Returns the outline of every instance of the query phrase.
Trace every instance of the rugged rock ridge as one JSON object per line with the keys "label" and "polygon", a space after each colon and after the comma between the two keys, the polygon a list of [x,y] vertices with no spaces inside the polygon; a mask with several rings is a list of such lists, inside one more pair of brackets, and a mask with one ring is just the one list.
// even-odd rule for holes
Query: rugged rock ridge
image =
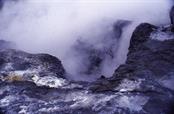
{"label": "rugged rock ridge", "polygon": [[[143,108],[147,114],[152,114],[163,113],[168,114],[174,101],[173,97],[174,93],[174,60],[173,62],[174,54],[174,38],[174,34],[169,31],[162,31],[158,28],[154,26],[147,23],[143,23],[138,26],[133,33],[130,43],[129,51],[126,63],[120,66],[115,72],[111,78],[107,79],[101,79],[96,82],[90,89],[95,92],[112,91],[118,91],[134,93],[143,93],[143,95],[148,96],[149,100]],[[161,38],[159,37],[164,37],[163,41],[157,40]],[[168,41],[169,33],[171,38]],[[162,106],[165,105],[165,107]]]}
{"label": "rugged rock ridge", "polygon": [[[174,63],[173,59],[174,55],[174,35],[169,28],[162,29],[146,23],[143,23],[137,27],[133,34],[130,42],[130,46],[127,61],[117,69],[111,78],[105,78],[103,77],[94,83],[74,82],[67,81],[64,76],[65,72],[61,63],[58,59],[52,56],[43,54],[30,54],[12,49],[1,49],[0,53],[3,57],[0,57],[1,62],[0,67],[1,74],[0,87],[0,108],[2,113],[9,114],[44,114],[42,113],[51,114],[87,114],[91,113],[92,114],[173,114],[174,98]],[[24,80],[19,79],[20,76],[24,77]],[[6,77],[10,76],[7,81],[6,79]]]}
{"label": "rugged rock ridge", "polygon": [[[116,81],[117,79],[117,81],[121,80],[125,78],[142,77],[147,74],[144,74],[140,76],[135,76],[136,74],[141,72],[144,73],[148,70],[148,73],[153,74],[149,77],[152,77],[157,78],[162,77],[171,72],[173,72],[173,56],[174,58],[173,47],[174,39],[168,40],[168,38],[164,39],[164,41],[161,41],[157,39],[159,38],[153,39],[151,38],[153,37],[152,35],[156,34],[160,34],[161,31],[158,30],[161,28],[158,28],[152,25],[145,23],[143,23],[138,26],[133,33],[130,43],[129,52],[127,58],[126,63],[122,65],[117,69],[116,70],[112,77],[107,80]],[[167,36],[168,34],[169,33],[164,34]],[[158,66],[164,66],[162,67],[156,67]],[[174,37],[172,32],[171,36],[172,35]]]}

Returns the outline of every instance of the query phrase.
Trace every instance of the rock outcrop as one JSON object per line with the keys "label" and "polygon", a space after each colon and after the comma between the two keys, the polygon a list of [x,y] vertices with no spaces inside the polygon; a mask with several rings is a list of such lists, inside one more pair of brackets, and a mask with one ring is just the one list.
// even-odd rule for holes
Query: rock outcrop
{"label": "rock outcrop", "polygon": [[[158,30],[160,29],[150,24],[144,23],[139,25],[133,33],[130,43],[129,51],[126,63],[120,66],[115,72],[111,78],[107,79],[101,79],[94,83],[94,84],[90,89],[95,92],[114,91],[119,91],[137,94],[142,94],[150,99],[148,101],[143,107],[144,111],[148,114],[152,114],[163,113],[168,114],[170,111],[170,106],[173,106],[174,86],[174,60],[173,62],[174,54],[174,39],[167,39],[169,32],[174,38],[174,34],[169,31],[165,34],[166,33]],[[163,41],[158,40],[159,37],[164,37]],[[164,36],[160,36],[161,32],[162,32]],[[163,107],[164,104],[167,107]],[[155,35],[155,39],[153,39]]]}
{"label": "rock outcrop", "polygon": [[[0,50],[0,70],[1,74],[0,85],[0,107],[3,113],[8,114],[50,114],[116,114],[173,114],[174,102],[174,50],[174,34],[166,28],[166,31],[162,31],[161,28],[145,23],[143,23],[137,27],[132,36],[130,43],[129,51],[126,63],[122,65],[116,70],[111,78],[106,78],[103,76],[97,81],[92,83],[76,82],[70,82],[64,79],[64,70],[59,60],[51,55],[39,54],[30,54],[12,49],[4,49]],[[24,81],[20,76],[24,77]]]}
{"label": "rock outcrop", "polygon": [[20,81],[29,81],[33,82],[38,85],[42,85],[47,86],[47,85],[51,87],[58,86],[62,85],[65,81],[64,82],[65,76],[65,70],[60,60],[57,58],[48,54],[30,54],[16,49],[12,49],[13,47],[10,42],[5,41],[1,40],[0,43],[0,79],[7,82]]}
{"label": "rock outcrop", "polygon": [[31,54],[21,51],[20,51],[13,49],[2,49],[4,50],[0,50],[0,71],[6,73],[4,72],[23,71],[38,71],[38,73],[41,77],[50,75],[51,74],[59,78],[64,78],[65,72],[65,71],[62,65],[60,60],[53,56],[46,54]]}

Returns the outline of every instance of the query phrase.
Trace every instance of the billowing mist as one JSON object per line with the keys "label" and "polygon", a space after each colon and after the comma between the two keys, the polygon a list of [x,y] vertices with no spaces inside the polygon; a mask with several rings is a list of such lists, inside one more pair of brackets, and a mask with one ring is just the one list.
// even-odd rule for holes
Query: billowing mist
{"label": "billowing mist", "polygon": [[76,80],[91,80],[97,78],[101,75],[103,75],[107,77],[112,75],[112,74],[117,67],[125,61],[130,39],[132,32],[137,25],[142,22],[146,22],[158,25],[164,25],[169,24],[169,18],[168,13],[172,5],[170,0],[4,0],[4,4],[0,13],[0,37],[5,40],[15,42],[18,48],[33,53],[48,53],[58,57],[62,62],[68,74],[67,76]]}

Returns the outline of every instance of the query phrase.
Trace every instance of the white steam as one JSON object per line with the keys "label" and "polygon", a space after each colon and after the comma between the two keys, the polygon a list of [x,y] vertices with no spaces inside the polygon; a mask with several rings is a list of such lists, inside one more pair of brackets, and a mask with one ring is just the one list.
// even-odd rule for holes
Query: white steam
{"label": "white steam", "polygon": [[103,74],[110,77],[116,67],[124,62],[126,58],[127,50],[129,43],[130,37],[135,26],[141,22],[148,22],[156,25],[160,25],[169,24],[169,18],[168,13],[171,6],[170,0],[21,0],[13,1],[9,0],[5,3],[0,15],[0,37],[3,39],[14,42],[18,45],[18,48],[29,52],[36,53],[47,53],[52,54],[56,56],[62,60],[64,66],[68,73],[70,73],[74,79],[84,79],[79,77],[78,71],[84,68],[83,64],[78,62],[81,62],[78,57],[73,57],[74,53],[71,49],[75,42],[80,38],[84,39],[94,45],[98,43],[103,36],[110,33],[113,23],[120,19],[129,20],[133,22],[131,24],[124,28],[123,33],[119,42],[119,48],[116,55],[112,61],[106,59],[102,66],[101,74]]}

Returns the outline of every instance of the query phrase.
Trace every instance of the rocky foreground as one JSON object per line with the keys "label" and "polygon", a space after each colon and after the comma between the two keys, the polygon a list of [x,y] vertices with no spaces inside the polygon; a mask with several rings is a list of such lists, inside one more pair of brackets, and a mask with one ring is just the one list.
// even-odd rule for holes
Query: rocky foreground
{"label": "rocky foreground", "polygon": [[145,23],[139,25],[133,33],[130,43],[129,51],[126,63],[120,66],[115,72],[111,78],[106,78],[103,76],[96,81],[91,83],[87,82],[73,82],[67,79],[66,78],[66,72],[63,67],[60,60],[53,56],[46,54],[31,54],[21,51],[13,49],[8,45],[7,47],[2,45],[0,51],[0,112],[3,114],[174,114],[174,47],[174,34],[171,30],[171,27],[161,28]]}

